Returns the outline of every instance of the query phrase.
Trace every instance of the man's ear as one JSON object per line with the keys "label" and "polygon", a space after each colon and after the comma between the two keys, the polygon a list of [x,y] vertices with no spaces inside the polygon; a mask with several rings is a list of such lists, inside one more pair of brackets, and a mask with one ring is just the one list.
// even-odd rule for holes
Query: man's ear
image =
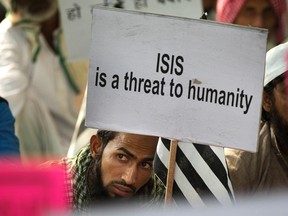
{"label": "man's ear", "polygon": [[270,95],[266,92],[264,90],[263,95],[263,99],[262,104],[263,108],[266,112],[270,112],[271,108],[271,105],[272,103]]}
{"label": "man's ear", "polygon": [[101,149],[102,142],[101,138],[97,135],[92,135],[90,139],[90,151],[93,158],[100,153],[100,149]]}

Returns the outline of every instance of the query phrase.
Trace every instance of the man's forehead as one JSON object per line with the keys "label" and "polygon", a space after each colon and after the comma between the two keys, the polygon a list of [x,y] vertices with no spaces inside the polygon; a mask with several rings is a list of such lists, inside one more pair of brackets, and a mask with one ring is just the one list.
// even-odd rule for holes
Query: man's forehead
{"label": "man's forehead", "polygon": [[120,132],[120,134],[119,132],[115,138],[117,138],[123,142],[131,143],[132,142],[153,142],[153,141],[158,139],[157,137],[153,136],[138,134],[134,134],[130,133]]}
{"label": "man's forehead", "polygon": [[138,150],[141,151],[145,151],[150,150],[154,151],[157,145],[158,139],[158,137],[153,136],[149,136],[136,134],[122,133],[118,133],[114,140],[112,140],[114,144],[115,148],[124,148],[128,150],[130,149],[134,151]]}
{"label": "man's forehead", "polygon": [[285,84],[283,83],[287,84],[288,80],[288,71],[285,72],[274,79],[273,82],[276,84],[281,83]]}

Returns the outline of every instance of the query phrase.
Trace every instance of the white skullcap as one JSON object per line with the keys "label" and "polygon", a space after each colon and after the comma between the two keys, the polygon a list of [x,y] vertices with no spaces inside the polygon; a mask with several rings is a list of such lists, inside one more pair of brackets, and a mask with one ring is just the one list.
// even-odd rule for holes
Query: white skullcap
{"label": "white skullcap", "polygon": [[266,64],[265,73],[264,86],[266,86],[269,82],[273,80],[277,77],[288,71],[288,42],[281,44],[269,50],[266,55]]}

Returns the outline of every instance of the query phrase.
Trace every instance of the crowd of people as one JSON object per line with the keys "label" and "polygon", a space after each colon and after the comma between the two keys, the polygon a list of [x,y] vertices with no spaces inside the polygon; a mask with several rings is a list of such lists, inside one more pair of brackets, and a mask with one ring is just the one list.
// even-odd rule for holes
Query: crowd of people
{"label": "crowd of people", "polygon": [[[65,57],[66,49],[61,28],[60,13],[57,0],[1,0],[8,13],[0,25],[0,157],[4,159],[14,158],[25,161],[37,158],[45,162],[41,166],[61,165],[65,167],[66,177],[67,199],[70,207],[77,211],[84,211],[100,204],[131,203],[142,206],[164,206],[166,185],[165,178],[156,174],[154,167],[157,163],[157,147],[166,142],[159,137],[110,131],[101,129],[90,130],[82,127],[85,119],[86,89],[88,66],[87,61],[67,62]],[[217,152],[217,154],[207,158],[207,163],[217,165],[216,160],[227,162],[221,163],[222,169],[214,169],[224,187],[218,190],[220,196],[230,194],[225,199],[231,203],[245,196],[251,196],[261,193],[269,194],[288,188],[288,49],[288,8],[286,0],[212,0],[203,2],[203,10],[207,12],[210,20],[238,25],[268,29],[267,52],[266,56],[265,79],[263,85],[263,97],[261,125],[259,134],[258,149],[256,153],[233,149],[206,146],[199,152],[204,156],[211,152]],[[196,191],[200,194],[208,194],[205,182],[201,182]],[[76,139],[87,130],[84,143]]]}

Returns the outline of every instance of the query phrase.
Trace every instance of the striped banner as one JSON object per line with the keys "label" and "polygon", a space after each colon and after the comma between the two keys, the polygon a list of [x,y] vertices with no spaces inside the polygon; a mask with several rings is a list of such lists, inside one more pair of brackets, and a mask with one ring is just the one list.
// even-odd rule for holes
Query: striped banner
{"label": "striped banner", "polygon": [[[178,142],[174,177],[173,192],[173,202],[177,205],[190,205],[194,208],[204,207],[213,204],[228,205],[234,203],[234,195],[231,183],[228,175],[227,166],[225,161],[224,150],[222,147],[216,147],[212,146],[188,143]],[[170,140],[161,138],[158,143],[156,156],[154,163],[155,172],[159,179],[166,185],[167,177],[167,169],[169,162],[169,158]]]}

